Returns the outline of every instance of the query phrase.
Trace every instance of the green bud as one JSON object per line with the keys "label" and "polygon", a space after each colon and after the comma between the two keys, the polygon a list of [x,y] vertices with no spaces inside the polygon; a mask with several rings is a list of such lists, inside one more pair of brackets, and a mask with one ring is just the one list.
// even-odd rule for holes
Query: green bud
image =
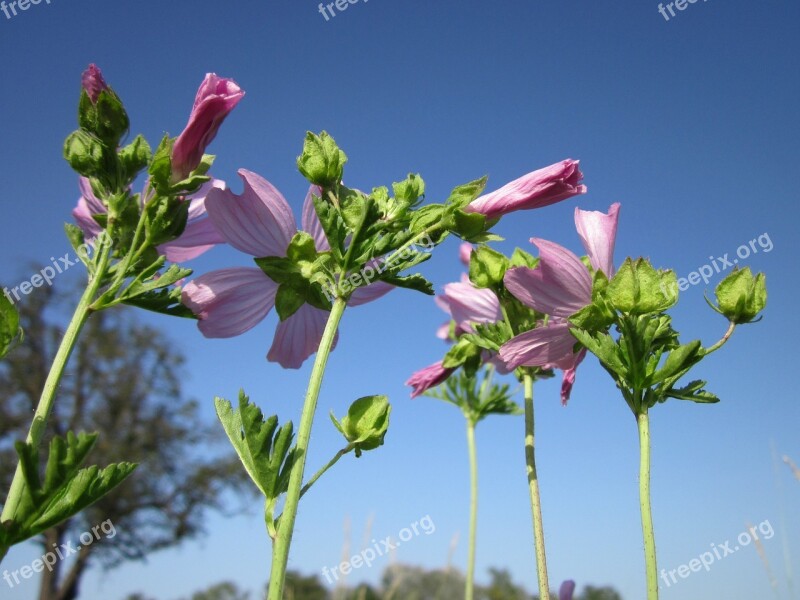
{"label": "green bud", "polygon": [[298,168],[310,183],[329,188],[339,184],[342,178],[344,166],[347,161],[347,156],[336,144],[334,139],[327,132],[323,132],[319,135],[309,132],[307,133],[302,153],[297,160]]}
{"label": "green bud", "polygon": [[479,245],[471,254],[469,269],[469,276],[472,283],[478,288],[494,288],[502,286],[505,273],[509,266],[509,260],[502,254],[484,245]]}
{"label": "green bud", "polygon": [[120,164],[124,171],[128,180],[131,181],[138,175],[138,173],[148,165],[152,157],[152,153],[149,144],[140,134],[133,141],[118,152],[118,156]]}
{"label": "green bud", "polygon": [[741,324],[753,322],[758,315],[766,306],[767,296],[765,276],[762,272],[754,276],[749,267],[742,270],[737,268],[719,283],[715,291],[719,307],[713,307],[735,324]]}
{"label": "green bud", "polygon": [[677,301],[677,287],[675,274],[671,271],[657,271],[646,259],[640,258],[635,261],[628,258],[608,284],[607,291],[607,297],[612,306],[621,312],[632,315],[640,315],[661,312],[673,306]]}
{"label": "green bud", "polygon": [[88,177],[92,177],[101,173],[103,166],[103,146],[99,139],[85,131],[79,130],[69,135],[65,141],[64,148],[64,156],[67,161],[74,170],[81,175]]}
{"label": "green bud", "polygon": [[338,421],[332,411],[330,417],[334,425],[344,436],[349,443],[354,445],[357,458],[361,456],[362,451],[375,449],[384,443],[384,438],[388,430],[391,407],[386,396],[380,395],[376,396],[368,396],[357,399],[350,407],[347,415]]}

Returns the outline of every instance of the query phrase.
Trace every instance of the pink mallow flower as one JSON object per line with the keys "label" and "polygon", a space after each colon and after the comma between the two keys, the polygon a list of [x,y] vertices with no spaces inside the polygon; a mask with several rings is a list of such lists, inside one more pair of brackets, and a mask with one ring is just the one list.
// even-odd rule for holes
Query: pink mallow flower
{"label": "pink mallow flower", "polygon": [[527,174],[509,183],[495,191],[481,196],[469,204],[465,210],[485,215],[489,220],[518,210],[541,208],[587,192],[587,187],[581,183],[583,176],[579,168],[579,161],[568,159]]}
{"label": "pink mallow flower", "polygon": [[172,151],[172,181],[181,181],[197,168],[207,147],[215,137],[223,121],[239,102],[246,93],[231,79],[223,78],[209,72],[198,89],[188,123],[175,142]]}
{"label": "pink mallow flower", "polygon": [[[298,230],[291,208],[281,193],[265,179],[253,172],[242,169],[238,172],[245,185],[241,196],[226,190],[214,190],[209,195],[206,204],[210,218],[221,235],[231,246],[254,257],[285,256],[289,243]],[[198,327],[204,336],[210,338],[225,338],[237,336],[251,329],[266,317],[274,306],[278,285],[259,268],[241,267],[214,271],[198,277],[183,288],[182,301],[199,318]],[[300,309],[278,325],[267,359],[286,368],[299,368],[310,355],[317,351],[328,317],[328,312],[305,303]],[[306,196],[302,212],[302,228],[314,238],[317,250],[322,252],[330,249],[314,209],[312,193],[320,194],[319,188],[312,186]],[[374,300],[394,288],[379,281],[353,291],[348,305],[355,306]]]}
{"label": "pink mallow flower", "polygon": [[[530,241],[540,249],[540,261],[536,268],[518,267],[507,270],[504,280],[506,288],[524,304],[551,317],[546,325],[520,334],[501,347],[500,356],[510,370],[522,366],[556,366],[564,371],[561,396],[564,405],[568,401],[575,378],[576,368],[585,356],[585,349],[575,354],[573,348],[577,341],[570,331],[569,317],[592,302],[592,277],[585,265],[574,253],[555,243],[534,237]],[[575,208],[575,223],[593,269],[602,271],[609,278],[614,275],[613,258],[620,204],[614,203],[606,214],[595,211],[585,211]]]}
{"label": "pink mallow flower", "polygon": [[[205,206],[206,197],[211,189],[225,189],[225,181],[213,179],[203,185],[193,194],[186,196],[185,201],[190,202],[187,225],[181,235],[176,239],[158,246],[156,250],[170,261],[178,263],[188,261],[202,254],[217,244],[225,242],[207,217]],[[80,177],[79,184],[81,195],[72,213],[77,224],[83,232],[86,241],[90,243],[101,233],[102,229],[93,216],[106,213],[108,208],[95,196],[88,178]]]}
{"label": "pink mallow flower", "polygon": [[573,600],[573,597],[576,586],[575,582],[571,580],[568,580],[563,582],[560,588],[559,593],[559,600]]}
{"label": "pink mallow flower", "polygon": [[[503,319],[499,300],[492,290],[476,288],[470,281],[467,275],[463,274],[460,282],[445,284],[443,293],[436,296],[435,302],[451,318],[437,330],[437,337],[444,340],[449,340],[451,323],[455,321],[455,336],[474,332],[473,324],[494,323]],[[416,397],[445,381],[455,369],[445,369],[440,361],[414,373],[405,384],[413,388],[411,398]],[[459,249],[459,258],[463,264],[468,265],[472,249],[471,244],[463,243]],[[509,372],[497,357],[487,351],[483,357],[485,361],[492,362],[502,374]]]}
{"label": "pink mallow flower", "polygon": [[416,372],[407,380],[405,384],[412,387],[411,398],[418,397],[428,390],[446,381],[454,371],[454,369],[443,368],[443,361],[439,361],[431,365]]}

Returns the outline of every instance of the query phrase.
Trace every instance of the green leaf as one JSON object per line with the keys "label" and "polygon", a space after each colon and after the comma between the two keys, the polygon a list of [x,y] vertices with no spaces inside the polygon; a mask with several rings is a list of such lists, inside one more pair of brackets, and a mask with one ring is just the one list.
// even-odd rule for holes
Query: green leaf
{"label": "green leaf", "polygon": [[682,345],[672,350],[669,354],[663,366],[656,372],[649,384],[655,384],[677,376],[678,378],[687,372],[690,368],[698,363],[703,358],[704,354],[701,342],[698,339],[687,344]]}
{"label": "green leaf", "polygon": [[470,340],[463,337],[458,340],[456,344],[452,346],[445,356],[442,365],[445,369],[455,369],[463,365],[468,361],[477,357],[479,358],[481,354],[481,348]]}
{"label": "green leaf", "polygon": [[160,192],[169,195],[170,181],[172,172],[171,161],[172,148],[175,140],[166,135],[162,139],[154,154],[148,170],[153,186]]}
{"label": "green leaf", "polygon": [[381,280],[392,285],[421,292],[431,296],[435,295],[433,284],[420,274],[411,274],[413,275],[399,276],[385,275],[381,277]]}
{"label": "green leaf", "polygon": [[309,234],[299,230],[293,237],[287,249],[287,258],[294,263],[304,260],[313,262],[317,257],[317,253],[314,238]]}
{"label": "green leaf", "polygon": [[417,174],[410,173],[403,182],[397,182],[393,183],[393,192],[396,200],[402,203],[406,207],[412,207],[416,205],[420,199],[424,197],[425,193],[425,183],[421,176]]}
{"label": "green leaf", "polygon": [[675,389],[671,389],[665,396],[681,400],[687,400],[699,403],[716,403],[721,400],[715,395],[703,389],[707,382],[698,380],[693,381],[683,388]]}
{"label": "green leaf", "polygon": [[610,335],[606,333],[600,332],[591,333],[582,329],[573,327],[569,329],[575,338],[602,362],[607,368],[615,373],[622,380],[626,380],[628,373],[628,368],[623,359],[619,347]]}
{"label": "green leaf", "polygon": [[464,208],[481,195],[485,188],[488,178],[486,175],[484,177],[456,187],[452,191],[446,202],[448,206],[460,209]]}
{"label": "green leaf", "polygon": [[509,267],[526,267],[533,269],[537,267],[539,263],[539,258],[535,257],[519,248],[516,247],[511,257]]}
{"label": "green leaf", "polygon": [[275,299],[275,307],[281,321],[284,321],[290,317],[306,303],[305,295],[289,284],[281,284],[278,288]]}
{"label": "green leaf", "polygon": [[160,314],[191,319],[197,318],[191,310],[182,304],[181,293],[181,288],[173,287],[175,288],[165,288],[140,294],[130,298],[126,298],[122,303]]}
{"label": "green leaf", "polygon": [[409,228],[412,233],[419,234],[442,222],[446,208],[441,204],[430,204],[420,208],[413,213]]}
{"label": "green leaf", "polygon": [[295,458],[295,451],[289,449],[293,438],[293,426],[290,421],[278,429],[278,416],[271,416],[265,420],[260,409],[249,401],[244,392],[240,390],[238,410],[234,410],[230,402],[219,397],[215,398],[216,412],[229,439],[251,479],[269,502],[273,501],[282,493],[286,491],[288,484],[288,474]]}
{"label": "green leaf", "polygon": [[97,439],[97,434],[74,434],[69,431],[66,438],[56,436],[51,440],[43,482],[39,474],[39,450],[31,444],[18,441],[15,445],[20,460],[25,486],[22,498],[14,517],[14,521],[6,530],[6,543],[16,544],[58,524],[79,512],[104,496],[132,473],[137,465],[129,463],[116,463],[101,469],[96,466],[81,468]]}
{"label": "green leaf", "polygon": [[452,220],[449,231],[467,241],[474,242],[478,242],[480,236],[486,232],[487,220],[485,216],[479,213],[468,213],[461,210],[454,211]]}
{"label": "green leaf", "polygon": [[0,294],[0,358],[4,357],[17,342],[21,335],[21,330],[19,324],[19,314],[10,299],[4,294]]}

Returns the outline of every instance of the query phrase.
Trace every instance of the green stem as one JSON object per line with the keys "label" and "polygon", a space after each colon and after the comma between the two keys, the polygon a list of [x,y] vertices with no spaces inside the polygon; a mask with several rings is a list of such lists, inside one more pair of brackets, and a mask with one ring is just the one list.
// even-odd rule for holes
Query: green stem
{"label": "green stem", "polygon": [[647,587],[647,600],[658,600],[658,583],[656,550],[650,498],[650,444],[649,419],[646,409],[637,415],[640,445],[640,468],[639,477],[640,505],[645,555]]}
{"label": "green stem", "polygon": [[731,321],[729,325],[728,329],[724,335],[719,341],[709,348],[705,349],[705,354],[707,355],[714,352],[720,348],[729,340],[733,333],[736,327],[735,323]]}
{"label": "green stem", "polygon": [[273,551],[268,594],[268,600],[282,600],[283,589],[291,542],[301,493],[304,470],[316,406],[325,370],[339,324],[346,306],[346,300],[338,298],[334,301],[318,350],[310,378],[301,417],[296,445],[296,459],[291,472],[284,510],[281,516]]}
{"label": "green stem", "polygon": [[545,546],[540,494],[535,459],[535,431],[533,389],[533,377],[527,372],[524,376],[525,422],[525,451],[533,524],[538,583],[540,600],[550,600],[547,569]]}
{"label": "green stem", "polygon": [[477,535],[478,484],[477,458],[475,438],[475,422],[471,419],[467,419],[467,436],[470,470],[470,522],[468,554],[468,560],[466,577],[465,600],[473,600],[474,596],[474,579]]}
{"label": "green stem", "polygon": [[335,456],[312,477],[303,487],[299,496],[302,498],[303,496],[324,473],[337,463],[339,459],[350,452],[355,448],[355,444],[347,444],[349,445],[337,452]]}
{"label": "green stem", "polygon": [[[90,278],[86,289],[81,297],[59,346],[46,380],[25,441],[34,447],[38,446],[45,432],[48,419],[52,410],[59,385],[69,359],[82,329],[91,311],[91,305],[103,281],[108,265],[111,248],[109,242],[102,242],[97,255],[97,267]],[[20,463],[18,463],[0,519],[1,523],[14,519],[23,494],[25,484]],[[9,548],[0,548],[0,562],[7,552]]]}

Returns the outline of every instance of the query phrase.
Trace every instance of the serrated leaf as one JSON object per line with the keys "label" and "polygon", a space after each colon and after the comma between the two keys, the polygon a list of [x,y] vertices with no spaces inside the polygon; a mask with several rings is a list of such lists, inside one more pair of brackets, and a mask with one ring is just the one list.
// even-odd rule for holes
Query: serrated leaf
{"label": "serrated leaf", "polygon": [[291,421],[278,430],[278,416],[271,416],[265,420],[261,410],[249,401],[244,392],[240,390],[238,410],[234,410],[231,403],[219,397],[215,398],[215,406],[218,417],[229,439],[251,479],[269,502],[275,500],[282,491],[281,466],[290,468],[294,455],[289,450],[293,435]]}
{"label": "serrated leaf", "polygon": [[21,333],[19,322],[19,315],[13,304],[5,294],[0,293],[0,358],[4,357],[15,344]]}

